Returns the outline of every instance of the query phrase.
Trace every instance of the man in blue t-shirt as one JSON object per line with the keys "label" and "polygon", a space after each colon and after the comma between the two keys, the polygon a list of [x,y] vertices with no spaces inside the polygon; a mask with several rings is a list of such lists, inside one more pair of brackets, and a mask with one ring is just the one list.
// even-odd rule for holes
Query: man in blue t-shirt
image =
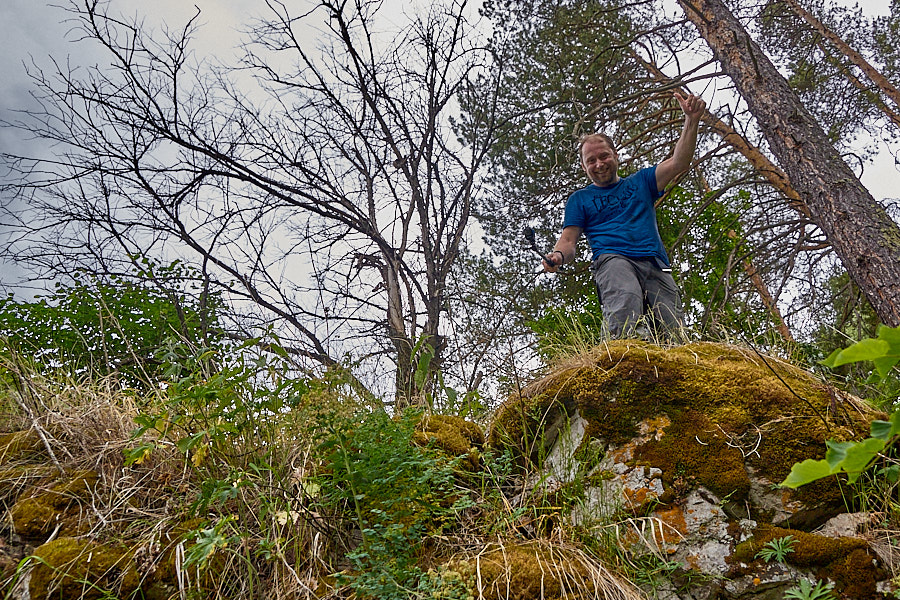
{"label": "man in blue t-shirt", "polygon": [[643,315],[669,333],[681,326],[681,304],[679,292],[671,275],[670,263],[658,231],[654,204],[672,180],[690,167],[696,147],[698,127],[706,105],[704,100],[691,94],[684,96],[675,91],[675,96],[685,115],[683,130],[671,156],[656,166],[643,169],[623,179],[618,176],[619,161],[613,139],[601,133],[586,136],[581,140],[579,151],[582,167],[592,184],[571,194],[567,202],[562,235],[552,251],[544,258],[543,265],[546,271],[554,273],[561,264],[574,260],[577,240],[584,232],[593,250],[591,268],[601,302],[605,325],[613,338],[633,337]]}

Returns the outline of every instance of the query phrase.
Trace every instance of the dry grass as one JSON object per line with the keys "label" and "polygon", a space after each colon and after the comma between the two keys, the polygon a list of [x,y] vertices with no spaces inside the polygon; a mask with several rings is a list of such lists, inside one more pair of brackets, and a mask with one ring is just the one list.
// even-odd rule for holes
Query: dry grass
{"label": "dry grass", "polygon": [[[124,543],[130,547],[143,577],[153,577],[181,560],[194,544],[194,532],[231,517],[227,509],[240,516],[223,533],[241,541],[237,547],[223,546],[209,566],[217,570],[215,580],[197,574],[197,570],[176,569],[178,594],[203,591],[204,597],[250,598],[262,588],[269,590],[268,598],[291,599],[312,597],[311,582],[328,572],[321,537],[313,544],[319,530],[305,507],[309,498],[302,484],[310,469],[310,442],[303,442],[302,427],[288,419],[268,419],[272,429],[256,437],[244,434],[222,443],[223,451],[194,466],[171,440],[151,431],[138,440],[131,438],[141,411],[161,412],[162,392],[141,396],[119,386],[115,378],[75,379],[43,376],[23,362],[7,358],[0,361],[0,371],[6,384],[0,391],[0,399],[5,415],[3,430],[38,433],[40,438],[26,455],[4,457],[2,469],[16,475],[4,475],[0,498],[7,516],[17,501],[54,496],[57,506],[71,505],[77,524],[49,525],[39,539],[28,540],[34,546],[72,533],[104,543]],[[225,504],[213,502],[209,512],[192,515],[191,504],[204,494],[203,483],[245,471],[255,476],[252,485],[235,484],[235,492]],[[155,448],[138,464],[126,465],[124,452],[140,442],[155,442]],[[265,559],[249,551],[270,542]],[[267,460],[271,466],[254,472],[247,470],[250,463],[265,465]],[[72,478],[80,483],[77,491],[67,491]],[[281,446],[272,445],[279,436],[286,435]]]}
{"label": "dry grass", "polygon": [[557,540],[537,540],[527,541],[509,539],[483,543],[472,549],[456,553],[445,564],[446,568],[472,580],[474,597],[480,600],[497,600],[509,598],[544,598],[550,600],[559,598],[593,600],[638,600],[645,598],[640,591],[623,577],[609,569],[604,562],[575,545]]}

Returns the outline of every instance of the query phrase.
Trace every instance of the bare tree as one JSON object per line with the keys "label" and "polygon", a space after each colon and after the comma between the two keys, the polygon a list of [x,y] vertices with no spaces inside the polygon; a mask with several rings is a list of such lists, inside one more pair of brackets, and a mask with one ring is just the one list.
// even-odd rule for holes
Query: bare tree
{"label": "bare tree", "polygon": [[7,230],[9,255],[58,276],[77,268],[103,274],[124,273],[128,262],[140,254],[177,258],[196,265],[210,286],[226,290],[237,311],[235,334],[249,336],[270,323],[307,369],[340,369],[355,363],[373,375],[356,386],[394,394],[397,406],[421,401],[442,361],[445,288],[467,226],[484,154],[493,136],[492,106],[482,106],[486,117],[460,141],[451,127],[459,96],[476,85],[491,86],[486,52],[475,43],[465,0],[436,5],[393,32],[379,13],[380,1],[318,2],[299,18],[278,0],[268,0],[269,16],[253,25],[240,70],[193,62],[190,45],[199,14],[181,30],[152,38],[140,23],[118,18],[96,0],[73,0],[67,9],[82,42],[101,45],[109,64],[77,69],[55,62],[53,72],[32,71],[42,106],[17,125],[54,145],[52,158],[15,157],[19,180],[5,188],[28,200],[28,208],[9,215],[14,224]]}

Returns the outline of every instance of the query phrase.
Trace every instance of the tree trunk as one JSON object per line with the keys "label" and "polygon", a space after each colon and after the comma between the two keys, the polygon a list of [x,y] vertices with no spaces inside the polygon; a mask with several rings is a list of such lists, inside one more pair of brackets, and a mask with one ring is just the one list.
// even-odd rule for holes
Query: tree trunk
{"label": "tree trunk", "polygon": [[734,82],[764,134],[774,155],[809,208],[813,219],[826,235],[850,276],[863,291],[881,320],[889,326],[900,326],[900,230],[884,209],[862,185],[772,63],[750,37],[740,23],[720,0],[679,0],[688,17],[706,40],[725,72]]}
{"label": "tree trunk", "polygon": [[821,22],[812,14],[801,6],[798,0],[783,0],[787,5],[819,34],[827,40],[865,74],[877,87],[883,94],[892,100],[896,107],[900,107],[900,90],[896,87],[858,52],[851,47],[839,36]]}

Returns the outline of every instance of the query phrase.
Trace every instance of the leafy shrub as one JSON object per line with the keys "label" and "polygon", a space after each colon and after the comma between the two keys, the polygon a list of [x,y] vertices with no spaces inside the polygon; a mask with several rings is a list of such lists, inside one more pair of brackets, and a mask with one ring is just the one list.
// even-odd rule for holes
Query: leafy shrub
{"label": "leafy shrub", "polygon": [[[781,485],[794,488],[839,473],[845,473],[852,484],[861,474],[867,471],[886,450],[894,446],[900,438],[900,410],[896,410],[891,416],[889,421],[876,420],[871,423],[870,437],[858,442],[850,441],[846,442],[826,441],[827,449],[824,460],[809,459],[793,465],[791,472]],[[881,376],[886,376],[900,360],[900,329],[881,326],[878,339],[866,339],[842,350],[836,350],[823,363],[830,367],[866,360],[872,361]],[[896,482],[900,473],[900,466],[895,463],[880,472]]]}
{"label": "leafy shrub", "polygon": [[394,420],[384,413],[367,414],[358,420],[334,416],[320,422],[326,433],[318,449],[325,458],[325,466],[317,480],[319,500],[324,509],[341,514],[361,533],[361,543],[347,554],[352,569],[341,574],[339,580],[350,586],[359,596],[383,599],[405,599],[418,587],[430,587],[423,579],[425,573],[417,566],[423,539],[428,535],[438,535],[458,511],[471,505],[469,497],[455,489],[455,462],[431,448],[416,446],[413,442],[415,428],[421,415],[414,411],[408,411]]}
{"label": "leafy shrub", "polygon": [[[215,344],[221,337],[217,324],[218,298],[208,296],[196,301],[179,284],[192,275],[177,262],[163,267],[145,260],[145,268],[136,275],[148,276],[139,283],[124,277],[101,278],[78,274],[68,286],[58,282],[53,292],[30,301],[18,301],[12,294],[0,300],[0,337],[16,341],[18,353],[29,357],[44,370],[60,370],[69,375],[120,373],[132,387],[162,379],[161,365],[156,356],[169,338],[177,338],[198,346]],[[170,289],[158,287],[149,281],[172,281]]]}

